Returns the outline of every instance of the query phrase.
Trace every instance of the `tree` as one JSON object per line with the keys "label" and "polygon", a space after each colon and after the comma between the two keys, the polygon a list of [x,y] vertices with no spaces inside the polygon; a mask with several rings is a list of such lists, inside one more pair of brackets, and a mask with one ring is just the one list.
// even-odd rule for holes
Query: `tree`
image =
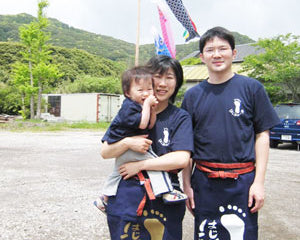
{"label": "tree", "polygon": [[300,37],[290,34],[286,35],[280,35],[271,39],[261,39],[253,45],[263,49],[264,49],[264,52],[258,55],[253,55],[247,56],[242,64],[243,68],[242,71],[247,72],[248,76],[253,77],[264,83],[267,91],[273,103],[289,100],[289,101],[298,102],[300,101],[300,46],[298,41]]}
{"label": "tree", "polygon": [[[20,27],[20,34],[21,42],[25,45],[26,49],[24,52],[21,52],[24,58],[24,60],[28,62],[28,72],[30,84],[30,86],[33,90],[34,86],[32,72],[32,64],[34,61],[34,56],[33,58],[34,52],[34,45],[36,44],[37,34],[36,24],[32,23],[26,26],[24,26]],[[34,118],[34,96],[33,91],[29,91],[30,92],[30,118]],[[23,73],[18,71],[17,72],[21,75],[23,75]],[[24,92],[21,92],[21,96],[23,97]],[[19,78],[18,74],[17,76],[16,74],[16,78]],[[18,81],[15,82],[18,83]]]}
{"label": "tree", "polygon": [[202,63],[200,58],[198,57],[191,57],[193,58],[189,58],[181,61],[180,62],[182,66],[189,65],[197,65]]}
{"label": "tree", "polygon": [[[46,32],[46,28],[48,25],[48,21],[43,12],[48,5],[48,0],[41,0],[38,4],[38,15],[37,20],[32,21],[30,24],[20,27],[20,37],[21,41],[25,46],[25,51],[21,52],[24,58],[24,62],[27,62],[28,66],[28,70],[25,70],[24,67],[20,67],[25,63],[19,63],[16,65],[15,78],[15,83],[21,85],[25,86],[26,91],[20,85],[18,88],[23,98],[26,94],[30,94],[30,117],[31,119],[35,117],[35,108],[34,99],[37,98],[37,104],[36,118],[40,119],[41,109],[41,97],[44,87],[48,85],[51,80],[60,76],[58,72],[57,68],[54,64],[50,64],[51,55],[50,45],[46,45],[50,38],[50,34]],[[24,77],[24,73],[28,72],[28,78]],[[31,83],[27,85],[26,79]],[[22,79],[22,81],[18,80]]]}
{"label": "tree", "polygon": [[107,93],[119,94],[122,92],[121,87],[121,82],[119,77],[112,76],[100,77],[102,78],[86,75],[82,75],[72,82],[70,81],[64,81],[57,90],[58,93],[88,93],[92,92]]}
{"label": "tree", "polygon": [[41,115],[42,91],[50,85],[52,81],[55,81],[55,79],[60,77],[63,75],[58,72],[56,65],[48,65],[44,62],[41,62],[37,64],[33,70],[33,75],[35,80],[36,78],[38,93],[37,107],[36,114],[37,118],[40,119]]}
{"label": "tree", "polygon": [[33,81],[31,81],[32,77],[32,74],[30,74],[31,67],[29,65],[29,67],[25,64],[24,63],[16,62],[13,67],[13,86],[14,86],[21,97],[21,110],[20,112],[24,119],[25,118],[27,117],[27,111],[26,107],[27,105],[28,99],[29,97],[32,105],[33,103],[33,93],[37,91],[37,90],[33,85]]}
{"label": "tree", "polygon": [[6,84],[2,82],[0,82],[0,113],[13,114],[17,113],[20,109],[21,103],[20,104],[20,99],[14,86],[11,86]]}

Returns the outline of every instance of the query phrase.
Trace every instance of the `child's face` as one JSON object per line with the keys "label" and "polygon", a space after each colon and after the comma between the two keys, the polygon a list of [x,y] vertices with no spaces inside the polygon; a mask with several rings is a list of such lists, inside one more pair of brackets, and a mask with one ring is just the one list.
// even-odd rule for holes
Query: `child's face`
{"label": "child's face", "polygon": [[136,81],[132,81],[129,92],[125,95],[128,97],[132,100],[140,104],[143,104],[144,100],[150,95],[153,95],[153,91],[152,80],[151,78],[146,78]]}

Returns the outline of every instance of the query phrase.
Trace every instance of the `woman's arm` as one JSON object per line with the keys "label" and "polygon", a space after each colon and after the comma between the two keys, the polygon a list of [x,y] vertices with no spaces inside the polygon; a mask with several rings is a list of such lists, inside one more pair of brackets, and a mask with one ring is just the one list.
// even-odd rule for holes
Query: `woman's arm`
{"label": "woman's arm", "polygon": [[184,168],[188,165],[191,154],[189,151],[175,151],[163,155],[157,158],[153,159],[149,159],[141,161],[131,162],[126,163],[119,168],[120,175],[125,179],[127,179],[135,175],[139,172],[143,170],[148,170],[167,171]]}
{"label": "woman's arm", "polygon": [[191,186],[191,178],[193,166],[193,161],[194,160],[190,159],[189,163],[186,168],[184,168],[182,172],[183,184],[183,189],[188,198],[186,201],[186,205],[190,212],[194,215],[194,213],[193,211],[195,207],[194,198],[194,194],[193,190]]}
{"label": "woman's arm", "polygon": [[112,144],[108,144],[106,141],[102,144],[100,153],[103,158],[105,159],[118,157],[128,150],[130,149],[136,152],[142,153],[146,153],[152,143],[151,139],[147,139],[147,135],[138,135],[140,136],[128,137],[127,137],[117,142]]}

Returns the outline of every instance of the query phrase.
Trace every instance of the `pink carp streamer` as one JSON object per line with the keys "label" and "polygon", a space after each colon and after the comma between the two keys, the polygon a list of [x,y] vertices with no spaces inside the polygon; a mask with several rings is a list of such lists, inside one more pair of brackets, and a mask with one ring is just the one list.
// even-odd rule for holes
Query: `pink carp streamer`
{"label": "pink carp streamer", "polygon": [[162,11],[162,9],[158,6],[159,17],[161,25],[162,35],[165,43],[170,53],[172,58],[176,58],[176,49],[173,37],[173,35],[168,18],[166,13]]}

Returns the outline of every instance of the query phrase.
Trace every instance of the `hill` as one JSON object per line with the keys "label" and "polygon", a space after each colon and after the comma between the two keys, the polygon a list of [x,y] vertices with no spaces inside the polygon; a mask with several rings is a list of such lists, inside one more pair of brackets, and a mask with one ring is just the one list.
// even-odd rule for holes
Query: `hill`
{"label": "hill", "polygon": [[[111,37],[96,34],[74,28],[55,19],[49,17],[49,23],[48,30],[51,34],[51,39],[50,43],[54,45],[69,48],[76,48],[81,49],[93,54],[116,61],[133,62],[134,57],[134,44],[128,43],[124,41],[115,39]],[[19,42],[19,34],[18,30],[21,25],[31,23],[35,18],[31,15],[22,13],[17,15],[0,15],[0,41],[10,41]]]}
{"label": "hill", "polygon": [[[67,80],[74,81],[78,76],[87,75],[95,77],[118,76],[118,78],[120,74],[125,68],[124,64],[120,63],[95,55],[89,53],[83,50],[78,49],[74,48],[71,49],[63,47],[54,46],[49,49],[52,53],[52,63],[57,64],[60,72],[64,74],[61,80]],[[24,51],[24,47],[22,44],[15,42],[0,42],[0,82],[6,83],[9,79],[12,72],[12,64],[17,61],[22,61],[22,57],[19,51]]]}
{"label": "hill", "polygon": [[[112,37],[88,32],[83,30],[77,29],[59,21],[57,19],[49,18],[49,25],[48,29],[51,34],[51,39],[50,43],[56,46],[68,48],[75,48],[84,50],[92,54],[115,61],[122,61],[128,66],[133,65],[135,53],[135,45]],[[27,24],[34,20],[34,17],[28,14],[22,13],[23,14],[11,15],[0,15],[0,41],[5,42],[19,42],[19,27],[24,24]],[[177,59],[181,59],[194,51],[198,50],[198,42],[190,42],[192,43],[178,45],[176,46],[177,50]],[[140,45],[140,62],[143,63],[153,56],[155,51],[154,44]],[[248,37],[235,32],[233,32],[236,39],[236,44],[243,44],[255,41]]]}

